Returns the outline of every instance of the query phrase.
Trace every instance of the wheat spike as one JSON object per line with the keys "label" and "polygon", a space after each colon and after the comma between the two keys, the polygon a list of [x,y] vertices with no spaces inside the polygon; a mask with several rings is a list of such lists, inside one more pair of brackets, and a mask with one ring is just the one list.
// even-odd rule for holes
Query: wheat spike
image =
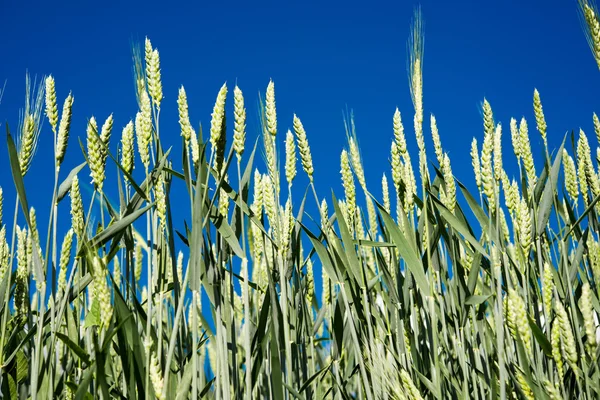
{"label": "wheat spike", "polygon": [[57,101],[56,96],[55,83],[54,79],[52,75],[46,77],[45,84],[45,106],[46,104],[45,112],[55,135],[57,133],[58,115]]}
{"label": "wheat spike", "polygon": [[544,142],[545,147],[547,148],[547,126],[539,93],[537,89],[534,89],[534,99],[533,101],[535,118],[536,118],[537,129],[541,136]]}
{"label": "wheat spike", "polygon": [[286,157],[285,168],[286,178],[289,185],[291,188],[292,182],[296,175],[296,153],[294,141],[294,137],[290,130],[287,130],[285,145],[286,149]]}
{"label": "wheat spike", "polygon": [[306,132],[299,118],[294,114],[293,121],[294,130],[298,141],[298,145],[299,151],[301,158],[302,165],[305,172],[308,176],[310,181],[313,182],[313,175],[314,171],[312,158],[307,138]]}
{"label": "wheat spike", "polygon": [[580,11],[585,22],[584,29],[587,41],[597,63],[599,70],[600,68],[600,22],[598,16],[598,12],[594,4],[588,0],[578,0],[580,7]]}
{"label": "wheat spike", "polygon": [[270,79],[266,92],[266,130],[270,135],[275,136],[277,132],[277,125],[276,106],[275,99],[274,82]]}
{"label": "wheat spike", "polygon": [[72,109],[74,98],[70,92],[64,102],[60,121],[58,129],[56,148],[56,160],[59,165],[61,164],[64,158],[66,152],[68,141],[69,135],[72,116]]}
{"label": "wheat spike", "polygon": [[186,144],[191,140],[191,135],[192,129],[189,118],[189,113],[187,100],[187,96],[185,90],[183,86],[181,86],[178,93],[178,97],[177,102],[178,106],[179,122],[181,130],[181,136],[183,137]]}
{"label": "wheat spike", "polygon": [[242,91],[240,90],[238,86],[235,86],[234,91],[234,138],[233,145],[239,162],[241,159],[244,150],[246,135],[246,110],[244,104],[244,99]]}

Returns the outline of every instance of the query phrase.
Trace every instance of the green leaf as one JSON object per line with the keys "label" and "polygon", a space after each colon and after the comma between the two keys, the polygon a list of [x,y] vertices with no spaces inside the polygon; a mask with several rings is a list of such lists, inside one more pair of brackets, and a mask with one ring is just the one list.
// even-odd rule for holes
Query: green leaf
{"label": "green leaf", "polygon": [[132,212],[126,215],[109,226],[109,227],[90,239],[90,247],[96,248],[103,245],[129,226],[147,211],[154,206],[154,202],[145,207]]}
{"label": "green leaf", "polygon": [[215,226],[221,235],[223,239],[225,239],[228,244],[237,256],[241,258],[245,258],[245,255],[233,230],[224,218],[220,215],[216,216],[213,216],[214,220],[213,221]]}
{"label": "green leaf", "polygon": [[56,335],[74,354],[86,364],[90,365],[90,359],[87,351],[83,349],[75,343],[66,335],[57,331]]}
{"label": "green leaf", "polygon": [[57,203],[59,203],[67,194],[70,191],[73,179],[85,166],[87,163],[85,162],[72,169],[67,177],[60,185],[58,189],[57,196]]}
{"label": "green leaf", "polygon": [[447,222],[457,231],[476,249],[483,255],[487,258],[489,258],[486,251],[480,243],[473,237],[468,228],[439,201],[435,196],[431,196],[438,211],[444,219]]}
{"label": "green leaf", "polygon": [[192,382],[193,363],[189,362],[185,365],[183,376],[177,385],[178,389],[177,388],[176,400],[187,400],[190,392],[191,380]]}
{"label": "green leaf", "polygon": [[471,296],[466,299],[465,304],[470,305],[479,305],[485,302],[489,297],[490,299],[491,295],[473,295],[475,296]]}
{"label": "green leaf", "polygon": [[537,227],[536,231],[538,236],[542,234],[548,221],[556,195],[558,178],[559,173],[562,162],[562,156],[566,135],[555,157],[551,170],[549,178],[546,182],[543,192],[540,204],[538,206]]}
{"label": "green leaf", "polygon": [[90,309],[86,314],[85,316],[84,327],[86,328],[94,326],[99,326],[100,324],[100,313],[99,302],[95,298]]}
{"label": "green leaf", "polygon": [[390,215],[385,210],[381,205],[377,204],[384,223],[397,247],[402,258],[406,261],[406,265],[408,269],[413,275],[417,284],[424,294],[428,294],[430,289],[421,260],[417,255],[412,247]]}

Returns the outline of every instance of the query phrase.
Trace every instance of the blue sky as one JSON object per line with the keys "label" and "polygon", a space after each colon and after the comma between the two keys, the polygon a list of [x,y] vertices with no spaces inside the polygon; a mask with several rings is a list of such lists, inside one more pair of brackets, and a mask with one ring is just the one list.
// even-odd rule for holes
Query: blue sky
{"label": "blue sky", "polygon": [[[354,109],[359,143],[366,166],[367,183],[379,197],[381,173],[389,171],[389,150],[392,137],[392,115],[397,106],[402,113],[410,148],[416,148],[412,127],[413,110],[408,88],[406,47],[415,1],[325,2],[196,2],[192,5],[176,1],[164,2],[30,2],[2,0],[0,7],[3,23],[0,32],[0,82],[8,81],[0,109],[0,122],[16,129],[19,109],[24,103],[24,71],[39,75],[54,74],[60,105],[71,89],[75,99],[68,155],[62,170],[68,170],[82,160],[76,137],[85,138],[86,120],[93,114],[100,122],[114,112],[115,126],[111,148],[115,151],[121,129],[137,112],[132,72],[131,43],[149,37],[160,52],[164,95],[161,117],[161,137],[180,154],[176,99],[179,85],[186,86],[192,123],[207,126],[218,89],[227,80],[231,92],[236,81],[244,92],[248,109],[248,140],[258,137],[258,92],[263,93],[271,77],[275,81],[280,137],[292,126],[292,113],[297,113],[304,123],[313,152],[317,189],[321,196],[329,196],[331,186],[340,196],[339,153],[345,145],[343,110]],[[468,154],[471,137],[482,137],[481,102],[485,96],[491,103],[496,119],[507,128],[511,116],[528,118],[533,146],[541,146],[533,118],[532,99],[534,87],[540,91],[549,129],[548,136],[550,147],[557,148],[565,132],[583,127],[594,144],[591,113],[598,110],[599,72],[582,32],[576,1],[421,1],[425,24],[424,96],[425,114],[435,113],[444,148],[450,155],[455,175],[473,189],[474,181]],[[36,197],[30,200],[45,221],[52,186],[52,138],[46,121],[37,153],[26,181],[29,192],[35,191]],[[5,190],[5,222],[14,200],[4,138],[0,142],[0,185]],[[509,135],[504,135],[505,164],[513,163]],[[302,172],[299,185],[307,184]],[[431,152],[430,135],[425,136]]]}

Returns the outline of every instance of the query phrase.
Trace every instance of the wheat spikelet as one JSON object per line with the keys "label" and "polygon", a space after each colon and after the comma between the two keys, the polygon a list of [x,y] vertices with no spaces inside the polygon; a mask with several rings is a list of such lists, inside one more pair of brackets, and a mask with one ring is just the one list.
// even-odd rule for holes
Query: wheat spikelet
{"label": "wheat spikelet", "polygon": [[244,100],[242,91],[240,90],[238,86],[235,86],[234,91],[234,138],[233,145],[237,155],[239,162],[244,151],[245,142],[246,134],[246,110],[244,104]]}
{"label": "wheat spikelet", "polygon": [[155,396],[157,400],[166,400],[163,392],[164,385],[163,376],[159,362],[155,352],[151,352],[150,373],[150,378],[154,391]]}
{"label": "wheat spikelet", "polygon": [[312,261],[308,258],[306,265],[306,286],[307,290],[306,299],[310,309],[312,309],[312,304],[314,296],[314,280],[313,265]]}
{"label": "wheat spikelet", "polygon": [[135,246],[134,257],[134,274],[135,280],[139,282],[141,278],[142,271],[143,265],[143,256],[142,247],[138,244],[136,242]]}
{"label": "wheat spikelet", "polygon": [[296,175],[296,153],[294,141],[294,137],[290,130],[288,130],[286,136],[285,146],[286,150],[286,157],[285,168],[286,178],[289,185],[291,188],[292,182]]}
{"label": "wheat spikelet", "polygon": [[113,310],[111,303],[111,293],[107,283],[107,271],[100,259],[96,257],[93,259],[92,268],[94,275],[94,291],[95,289],[94,297],[98,300],[100,312],[100,322],[102,328],[107,329],[111,322]]}
{"label": "wheat spikelet", "polygon": [[517,209],[519,205],[520,200],[520,196],[519,189],[517,181],[513,179],[509,185],[505,189],[505,203],[510,213],[511,217],[517,213]]}
{"label": "wheat spikelet", "polygon": [[439,165],[442,166],[443,164],[444,155],[442,149],[441,140],[439,134],[436,119],[432,113],[430,119],[432,137],[434,146],[434,149],[437,159]]}
{"label": "wheat spikelet", "polygon": [[8,264],[10,256],[10,252],[8,244],[6,238],[6,226],[2,226],[0,229],[0,279],[3,279],[4,275],[8,268]]}
{"label": "wheat spikelet", "polygon": [[517,368],[515,372],[518,384],[524,396],[527,400],[535,400],[534,394],[531,388],[527,382],[523,374],[519,368]]}
{"label": "wheat spikelet", "polygon": [[25,175],[28,170],[35,150],[37,139],[35,135],[35,126],[33,116],[29,115],[25,119],[23,124],[23,128],[21,131],[20,142],[19,140],[20,146],[19,157],[20,167],[23,175]]}
{"label": "wheat spikelet", "polygon": [[275,188],[277,194],[279,187],[278,176],[279,178],[278,161],[276,151],[275,137],[266,132],[262,135],[263,137],[263,142],[265,151],[265,155],[268,172],[272,179]]}
{"label": "wheat spikelet", "polygon": [[87,132],[87,140],[88,162],[91,172],[92,181],[96,189],[100,192],[102,192],[105,177],[104,164],[104,159],[101,141],[98,132],[97,124],[95,119],[92,115],[88,123]]}
{"label": "wheat spikelet", "polygon": [[302,164],[304,171],[308,175],[310,182],[313,182],[313,174],[314,172],[312,158],[307,138],[306,132],[299,118],[294,114],[293,121],[294,130],[298,141],[298,146]]}
{"label": "wheat spikelet", "polygon": [[358,147],[354,138],[350,136],[349,141],[349,149],[350,157],[352,168],[356,176],[360,186],[366,191],[366,181],[363,167]]}
{"label": "wheat spikelet", "polygon": [[[485,132],[481,157],[481,177],[484,194],[487,196],[489,205],[490,215],[495,211],[495,194],[492,159],[494,143],[493,130],[489,130],[486,126],[484,118],[484,124]],[[484,102],[484,111],[485,109],[485,105],[488,102]]]}
{"label": "wheat spikelet", "polygon": [[520,153],[525,167],[527,178],[529,190],[531,192],[533,192],[533,188],[535,188],[537,181],[537,177],[534,164],[532,152],[529,139],[527,121],[523,117],[519,126],[519,135]]}
{"label": "wheat spikelet", "polygon": [[195,166],[197,166],[199,162],[200,153],[199,152],[199,147],[198,138],[196,133],[192,128],[191,132],[190,139],[191,137],[190,144],[192,155],[192,161]]}
{"label": "wheat spikelet", "polygon": [[576,202],[579,196],[579,188],[577,178],[577,173],[574,161],[572,157],[568,153],[565,148],[563,151],[563,164],[565,179],[565,185],[570,198],[574,202]]}
{"label": "wheat spikelet", "polygon": [[546,391],[550,398],[550,400],[562,400],[562,396],[560,392],[560,388],[556,385],[553,384],[548,380],[547,379],[543,381],[543,385]]}
{"label": "wheat spikelet", "polygon": [[405,184],[406,191],[404,200],[405,200],[404,208],[406,213],[413,209],[414,205],[414,197],[416,194],[416,181],[412,165],[409,161],[404,164],[404,175],[403,177]]}
{"label": "wheat spikelet", "polygon": [[57,133],[58,115],[57,101],[56,96],[55,83],[54,79],[52,75],[45,78],[45,103],[46,107],[45,109],[46,115],[55,134]]}
{"label": "wheat spikelet", "polygon": [[593,272],[593,275],[596,281],[598,281],[600,274],[600,246],[590,234],[587,239],[588,253],[590,265]]}
{"label": "wheat spikelet", "polygon": [[442,160],[442,171],[444,180],[445,194],[446,200],[445,205],[451,213],[454,213],[455,208],[456,204],[456,188],[454,178],[451,167],[449,158],[446,152],[445,154],[444,152]]}
{"label": "wheat spikelet", "polygon": [[560,330],[561,348],[570,367],[577,375],[578,369],[577,364],[578,356],[574,337],[568,315],[561,301],[557,299],[556,303],[556,314],[558,325]]}
{"label": "wheat spikelet", "polygon": [[162,87],[160,69],[160,60],[158,50],[154,49],[153,48],[150,40],[146,36],[145,45],[146,78],[148,85],[148,90],[153,101],[159,109],[162,98]]}
{"label": "wheat spikelet", "polygon": [[494,156],[493,160],[494,176],[497,182],[501,180],[504,174],[502,173],[504,172],[502,162],[502,147],[501,143],[502,133],[502,129],[501,124],[497,124],[494,133],[494,145],[493,156]]}
{"label": "wheat spikelet", "polygon": [[394,138],[396,144],[401,154],[403,155],[407,153],[407,149],[406,140],[404,134],[404,130],[402,122],[401,117],[400,111],[396,108],[393,118],[393,122]]}
{"label": "wheat spikelet", "polygon": [[561,380],[564,375],[564,366],[561,348],[562,347],[560,323],[557,319],[552,325],[551,334],[551,345],[552,355],[556,365],[558,374]]}
{"label": "wheat spikelet", "polygon": [[470,153],[472,162],[472,166],[474,171],[476,184],[481,191],[482,183],[481,166],[479,157],[479,153],[477,145],[477,141],[474,137],[471,144],[471,151]]}
{"label": "wheat spikelet", "polygon": [[495,128],[495,125],[493,117],[493,112],[490,103],[484,97],[483,104],[483,110],[484,130],[484,134],[488,135],[493,136]]}
{"label": "wheat spikelet", "polygon": [[388,215],[391,211],[390,199],[388,182],[385,173],[384,173],[382,177],[382,190],[383,206]]}
{"label": "wheat spikelet", "polygon": [[131,174],[134,168],[134,128],[133,121],[131,121],[122,129],[121,150],[121,164],[123,168],[127,173]]}
{"label": "wheat spikelet", "polygon": [[343,150],[340,157],[342,182],[344,188],[347,208],[349,224],[349,229],[351,233],[354,232],[354,227],[356,211],[356,196],[354,180],[350,166],[348,154],[346,150]]}
{"label": "wheat spikelet", "polygon": [[181,136],[183,137],[186,144],[191,140],[191,135],[192,129],[189,118],[189,113],[187,100],[187,96],[185,90],[183,86],[181,86],[178,93],[178,97],[177,101],[178,107],[179,122],[181,130]]}
{"label": "wheat spikelet", "polygon": [[61,164],[64,158],[66,152],[68,141],[69,135],[72,116],[72,109],[74,98],[70,92],[64,102],[60,121],[58,129],[56,148],[56,160],[59,165]]}
{"label": "wheat spikelet", "polygon": [[29,74],[26,74],[26,98],[24,110],[21,113],[19,122],[18,153],[19,163],[22,174],[26,175],[30,167],[32,159],[36,152],[39,136],[41,129],[41,115],[43,111],[44,97],[44,85],[37,85],[34,83],[32,88]]}
{"label": "wheat spikelet", "polygon": [[25,315],[26,311],[26,306],[27,308],[26,300],[28,296],[28,291],[27,282],[29,275],[29,260],[27,248],[28,237],[26,228],[20,229],[20,227],[16,225],[17,239],[17,259],[16,282],[16,290],[14,298],[15,304],[15,308]]}
{"label": "wheat spikelet", "polygon": [[70,260],[71,255],[72,241],[74,232],[73,229],[69,229],[69,230],[65,236],[62,244],[60,256],[60,271],[58,279],[58,285],[59,293],[66,293],[66,286],[67,282],[66,277],[67,270]]}
{"label": "wheat spikelet", "polygon": [[[183,285],[183,256],[184,258],[182,251],[179,251],[178,254],[176,264],[176,270],[178,282],[179,285]],[[186,288],[181,288],[184,289]]]}
{"label": "wheat spikelet", "polygon": [[527,203],[524,198],[520,200],[517,210],[517,223],[516,225],[518,233],[519,243],[523,250],[526,255],[528,254],[532,244],[532,224],[530,210]]}
{"label": "wheat spikelet", "polygon": [[593,54],[599,68],[600,70],[600,22],[598,18],[598,12],[594,4],[587,0],[578,0],[580,7],[580,12],[583,16],[585,22],[584,31],[590,48]]}
{"label": "wheat spikelet", "polygon": [[402,381],[404,388],[406,391],[410,400],[422,400],[423,398],[418,390],[409,374],[404,369],[400,369],[400,377]]}
{"label": "wheat spikelet", "polygon": [[505,214],[503,208],[499,208],[499,213],[500,221],[502,232],[505,242],[510,242],[510,233]]}
{"label": "wheat spikelet", "polygon": [[[120,290],[121,284],[121,277],[122,279],[120,262],[118,257],[115,257],[113,261],[113,271],[114,289],[119,290]],[[167,271],[167,272],[171,270],[170,266],[169,268],[168,266]],[[168,280],[169,283],[172,280]]]}
{"label": "wheat spikelet", "polygon": [[275,203],[275,195],[274,186],[272,180],[269,175],[263,175],[261,180],[262,184],[264,207],[267,215],[269,219],[269,223],[273,231],[275,239],[278,240],[279,236],[278,235],[277,224],[278,224],[276,204]]}
{"label": "wheat spikelet", "polygon": [[586,157],[585,153],[586,151],[583,140],[578,140],[576,152],[577,152],[577,175],[581,193],[583,196],[584,205],[588,206],[587,205],[589,202],[589,195],[588,191],[589,189],[586,171],[587,173]]}
{"label": "wheat spikelet", "polygon": [[81,240],[84,233],[85,222],[84,215],[83,204],[80,191],[79,180],[76,174],[73,178],[72,184],[70,192],[71,202],[71,208],[72,226],[74,231],[80,240]]}
{"label": "wheat spikelet", "polygon": [[150,160],[149,147],[152,135],[152,120],[150,99],[147,92],[142,90],[140,105],[141,103],[141,110],[137,113],[135,121],[135,129],[139,155],[146,169],[148,169]]}
{"label": "wheat spikelet", "polygon": [[144,53],[145,55],[144,60],[146,64],[146,75],[149,75],[148,67],[152,60],[152,55],[153,49],[152,44],[149,38],[147,36],[145,39],[145,44],[144,48],[145,52]]}
{"label": "wheat spikelet", "polygon": [[596,114],[597,113],[593,113],[593,121],[595,134],[598,142],[600,143],[600,120]]}
{"label": "wheat spikelet", "polygon": [[322,267],[322,291],[321,289],[322,297],[322,303],[321,307],[327,309],[331,303],[331,292],[332,288],[331,285],[331,281],[324,267]]}
{"label": "wheat spikelet", "polygon": [[516,119],[512,118],[511,117],[510,125],[511,137],[511,141],[513,148],[514,153],[517,158],[517,161],[520,161],[521,157],[520,131],[519,131]]}
{"label": "wheat spikelet", "polygon": [[219,91],[213,108],[213,112],[211,115],[210,142],[216,155],[215,162],[215,168],[220,174],[223,160],[224,148],[223,142],[225,138],[225,104],[227,92],[227,87],[225,83]]}
{"label": "wheat spikelet", "polygon": [[253,206],[255,206],[257,210],[255,212],[259,217],[262,216],[262,211],[264,203],[262,176],[259,171],[255,168],[254,175],[254,179],[253,202],[254,200]]}
{"label": "wheat spikelet", "polygon": [[552,302],[554,290],[554,284],[552,268],[554,268],[547,262],[545,262],[544,265],[543,284],[542,288],[543,292],[543,301],[544,307],[547,313],[546,318],[549,318],[552,307]]}
{"label": "wheat spikelet", "polygon": [[[105,121],[105,122],[102,127],[100,135],[100,139],[104,145],[108,146],[108,145],[112,131],[114,121],[112,113]],[[105,157],[107,156],[105,151],[103,149],[103,156]]]}
{"label": "wheat spikelet", "polygon": [[37,275],[41,272],[43,274],[44,272],[39,269],[34,267],[34,262],[33,251],[37,252],[39,260],[43,260],[43,256],[41,247],[40,242],[39,232],[37,226],[37,214],[35,209],[31,207],[29,212],[30,216],[30,227],[27,246],[29,265],[30,270],[33,272],[34,278],[38,292],[42,292],[43,288],[42,286],[45,280],[45,275]]}
{"label": "wheat spikelet", "polygon": [[[227,193],[223,188],[219,189],[219,194],[218,209],[219,213],[223,218],[227,219],[228,214],[229,210],[229,197]],[[224,178],[225,181],[229,180],[227,174]]]}
{"label": "wheat spikelet", "polygon": [[535,118],[536,118],[537,129],[541,136],[544,142],[544,145],[547,149],[547,126],[539,93],[537,89],[534,89],[534,97],[533,102]]}
{"label": "wheat spikelet", "polygon": [[529,323],[527,314],[527,309],[525,303],[519,294],[512,288],[509,292],[509,298],[513,308],[513,312],[515,316],[516,320],[516,327],[523,342],[524,347],[529,356],[532,357],[533,353],[531,344],[532,332]]}
{"label": "wheat spikelet", "polygon": [[266,130],[270,135],[275,136],[277,132],[277,127],[276,106],[275,99],[274,82],[270,79],[266,92],[266,108],[265,112],[266,116]]}
{"label": "wheat spikelet", "polygon": [[320,204],[320,209],[321,223],[321,228],[326,234],[328,230],[329,220],[327,200],[323,199]]}
{"label": "wheat spikelet", "polygon": [[581,296],[579,300],[579,308],[583,317],[583,319],[587,341],[587,348],[591,357],[595,357],[596,349],[597,345],[596,340],[596,326],[594,318],[594,311],[592,303],[592,298],[590,286],[588,282],[585,282],[582,287]]}
{"label": "wheat spikelet", "polygon": [[391,147],[391,155],[392,179],[397,192],[399,192],[401,182],[404,174],[403,170],[404,170],[403,166],[401,162],[401,155],[396,142],[392,142]]}
{"label": "wheat spikelet", "polygon": [[585,170],[585,177],[587,181],[587,184],[591,190],[594,197],[600,195],[600,182],[594,168],[593,163],[591,157],[591,149],[586,135],[584,131],[580,129],[580,134],[577,147],[578,155],[578,159],[581,156],[584,172]]}
{"label": "wheat spikelet", "polygon": [[156,206],[157,215],[160,221],[161,232],[164,232],[166,225],[166,214],[167,208],[166,204],[165,183],[164,177],[162,173],[157,175],[158,176],[154,186],[154,191]]}

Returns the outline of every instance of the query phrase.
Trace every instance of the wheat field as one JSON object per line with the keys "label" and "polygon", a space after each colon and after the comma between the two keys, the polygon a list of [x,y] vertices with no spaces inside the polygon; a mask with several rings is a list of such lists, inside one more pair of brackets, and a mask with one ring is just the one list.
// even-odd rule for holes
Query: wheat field
{"label": "wheat field", "polygon": [[[242,89],[225,84],[218,90],[207,133],[190,123],[186,91],[181,85],[177,98],[181,146],[166,148],[161,144],[160,110],[164,106],[159,52],[148,38],[135,58],[137,114],[122,130],[113,126],[112,114],[102,122],[88,115],[85,137],[70,137],[74,93],[59,100],[60,77],[47,76],[37,87],[28,78],[26,103],[18,124],[5,124],[7,148],[16,198],[4,198],[0,187],[0,394],[5,399],[198,399],[588,399],[600,399],[600,170],[600,119],[593,114],[594,137],[581,130],[566,134],[559,149],[548,149],[546,123],[540,93],[534,89],[532,107],[521,120],[495,121],[491,104],[483,98],[482,130],[469,147],[473,176],[455,177],[433,114],[426,115],[423,100],[423,30],[421,13],[416,11],[409,40],[409,86],[414,108],[389,115],[393,132],[388,171],[383,171],[381,182],[367,182],[353,117],[346,119],[347,143],[340,143],[340,182],[327,184],[344,197],[317,192],[318,166],[312,163],[310,140],[316,128],[304,126],[299,115],[277,115],[274,81],[269,82],[260,104],[261,130],[258,143],[246,141],[246,107]],[[28,202],[34,186],[29,177],[54,180],[49,220],[46,226]],[[594,3],[579,0],[585,35],[600,69],[600,22]],[[30,169],[37,151],[52,151],[54,164],[53,172]],[[71,172],[60,169],[67,152],[77,152],[77,139],[84,154]],[[54,137],[53,149],[36,149],[40,134]],[[84,204],[81,185],[89,180],[94,187],[90,202]],[[175,222],[175,208],[185,208],[191,218]],[[279,128],[282,120],[293,121],[293,129],[283,133]],[[512,148],[502,149],[502,134],[510,135]],[[542,139],[543,148],[532,148],[531,136]],[[118,177],[105,174],[109,163],[117,168]],[[309,187],[294,178],[305,173]],[[189,197],[172,197],[174,187]],[[419,155],[407,150],[414,139]],[[478,189],[471,194],[463,181]]]}

